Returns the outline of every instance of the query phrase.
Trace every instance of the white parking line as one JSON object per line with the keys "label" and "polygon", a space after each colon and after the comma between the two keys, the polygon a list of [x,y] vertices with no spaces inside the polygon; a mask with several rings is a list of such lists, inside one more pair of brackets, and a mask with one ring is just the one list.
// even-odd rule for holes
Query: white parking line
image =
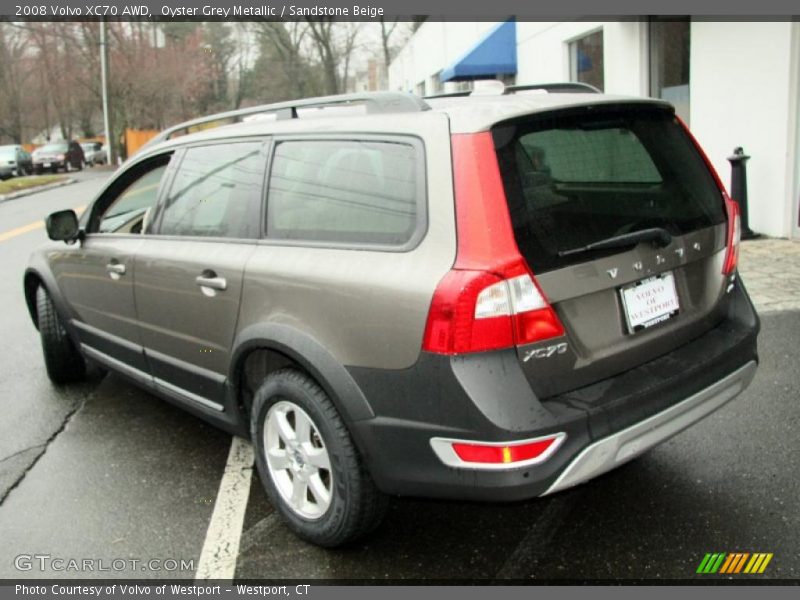
{"label": "white parking line", "polygon": [[196,575],[197,580],[220,579],[230,580],[234,578],[237,558],[251,482],[254,460],[254,452],[251,443],[239,437],[233,437],[227,461],[221,481],[213,512],[199,560]]}

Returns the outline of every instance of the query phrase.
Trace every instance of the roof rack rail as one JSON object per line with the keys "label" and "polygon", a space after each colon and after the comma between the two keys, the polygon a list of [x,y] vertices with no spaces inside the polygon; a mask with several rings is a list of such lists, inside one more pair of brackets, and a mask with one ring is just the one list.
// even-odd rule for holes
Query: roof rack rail
{"label": "roof rack rail", "polygon": [[589,84],[580,82],[558,82],[554,83],[530,84],[507,86],[505,94],[523,91],[542,90],[551,93],[602,93],[599,89]]}
{"label": "roof rack rail", "polygon": [[366,108],[367,113],[396,113],[419,112],[431,109],[424,100],[415,95],[399,92],[370,92],[368,93],[346,94],[309,98],[299,100],[262,105],[218,113],[186,121],[170,127],[162,131],[140,149],[144,149],[171,138],[177,133],[188,133],[190,129],[218,121],[230,121],[234,123],[247,116],[274,113],[277,120],[298,118],[297,109],[354,104],[363,104]]}
{"label": "roof rack rail", "polygon": [[468,90],[466,91],[462,91],[441,93],[423,96],[423,100],[432,99],[446,98],[457,97],[466,97],[471,96],[472,90]]}

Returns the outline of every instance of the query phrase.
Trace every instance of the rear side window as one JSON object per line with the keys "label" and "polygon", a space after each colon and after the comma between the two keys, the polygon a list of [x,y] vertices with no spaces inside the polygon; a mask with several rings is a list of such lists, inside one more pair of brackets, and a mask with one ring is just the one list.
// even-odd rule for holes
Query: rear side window
{"label": "rear side window", "polygon": [[627,107],[592,107],[550,116],[537,117],[498,126],[493,131],[502,175],[518,246],[532,268],[541,272],[615,253],[621,250],[600,250],[560,257],[559,252],[582,247],[607,238],[647,228],[663,227],[676,236],[724,222],[724,209],[720,193],[704,162],[673,115],[662,109]]}
{"label": "rear side window", "polygon": [[268,190],[267,234],[270,238],[319,242],[402,245],[410,241],[417,229],[421,190],[421,157],[417,144],[385,141],[325,140],[303,141],[291,140],[278,143],[274,152]]}
{"label": "rear side window", "polygon": [[262,142],[243,142],[189,148],[183,157],[169,192],[159,230],[161,235],[203,236],[237,238],[257,238],[259,233],[261,190],[265,166],[265,159]]}

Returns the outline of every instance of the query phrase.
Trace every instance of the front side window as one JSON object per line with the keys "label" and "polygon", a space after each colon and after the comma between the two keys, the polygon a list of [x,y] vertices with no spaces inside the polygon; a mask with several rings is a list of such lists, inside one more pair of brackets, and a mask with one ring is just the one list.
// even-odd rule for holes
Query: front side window
{"label": "front side window", "polygon": [[101,210],[93,219],[89,228],[89,232],[108,233],[141,233],[146,230],[156,205],[158,197],[158,191],[171,157],[164,156],[134,167],[131,171],[116,181],[109,189],[105,198],[101,198],[99,206]]}
{"label": "front side window", "polygon": [[260,220],[261,188],[265,168],[264,143],[259,141],[222,144],[188,148],[169,191],[158,233],[165,235],[241,238],[250,239],[258,237]]}
{"label": "front side window", "polygon": [[270,238],[326,242],[401,245],[409,242],[417,229],[420,188],[421,151],[415,144],[385,141],[317,140],[313,141],[285,141],[276,145],[269,182],[268,199],[267,233]]}
{"label": "front side window", "polygon": [[604,63],[603,40],[603,31],[600,30],[575,40],[569,44],[571,80],[589,84],[602,91],[604,90]]}

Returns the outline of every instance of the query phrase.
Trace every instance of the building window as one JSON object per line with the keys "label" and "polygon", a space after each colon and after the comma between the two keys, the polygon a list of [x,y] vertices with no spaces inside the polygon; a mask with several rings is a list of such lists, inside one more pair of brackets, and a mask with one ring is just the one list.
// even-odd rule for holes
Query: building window
{"label": "building window", "polygon": [[572,81],[587,83],[603,91],[604,87],[603,33],[604,31],[600,30],[573,41],[569,43],[570,65],[570,77]]}
{"label": "building window", "polygon": [[689,123],[690,79],[690,22],[688,18],[682,19],[669,18],[671,20],[654,20],[649,22],[650,95],[671,102],[676,108],[676,112],[685,122]]}

